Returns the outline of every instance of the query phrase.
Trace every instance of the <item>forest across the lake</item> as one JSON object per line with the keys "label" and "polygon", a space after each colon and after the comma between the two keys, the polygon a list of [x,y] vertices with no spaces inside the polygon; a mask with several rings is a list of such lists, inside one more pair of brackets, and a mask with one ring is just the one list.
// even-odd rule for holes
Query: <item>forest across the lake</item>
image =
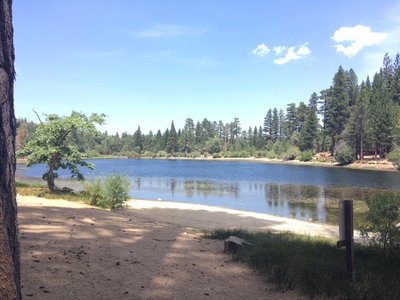
{"label": "forest across the lake", "polygon": [[[386,165],[378,161],[387,158],[397,165],[400,158],[400,151],[396,150],[400,143],[400,57],[398,53],[393,61],[386,53],[382,66],[372,79],[368,77],[360,82],[354,70],[345,70],[340,66],[335,74],[331,85],[318,93],[313,91],[307,103],[302,101],[298,104],[293,102],[286,105],[286,109],[266,107],[266,115],[259,126],[242,128],[240,118],[235,118],[232,122],[212,121],[205,118],[196,122],[188,116],[182,128],[177,128],[173,120],[169,128],[143,134],[139,125],[133,134],[126,132],[113,134],[96,132],[86,133],[78,129],[74,130],[73,138],[82,153],[91,158],[102,156],[138,157],[223,158],[262,158],[306,161],[317,160],[321,162],[348,164],[358,160],[359,166],[363,163],[381,166]],[[34,137],[37,123],[23,119],[17,119],[17,150],[22,149]],[[374,158],[379,160],[370,163]]]}

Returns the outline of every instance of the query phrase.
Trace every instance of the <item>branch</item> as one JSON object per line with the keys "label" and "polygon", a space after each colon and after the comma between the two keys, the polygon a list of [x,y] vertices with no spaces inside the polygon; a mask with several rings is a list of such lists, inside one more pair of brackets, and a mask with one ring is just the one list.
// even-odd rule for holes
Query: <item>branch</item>
{"label": "branch", "polygon": [[39,120],[39,121],[42,125],[43,123],[39,115],[35,110],[34,107],[32,110],[36,115]]}

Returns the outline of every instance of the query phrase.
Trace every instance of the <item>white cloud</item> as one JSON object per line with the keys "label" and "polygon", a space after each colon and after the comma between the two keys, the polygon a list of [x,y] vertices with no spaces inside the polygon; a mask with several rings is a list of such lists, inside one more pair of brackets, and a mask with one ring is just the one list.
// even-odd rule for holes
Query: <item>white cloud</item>
{"label": "white cloud", "polygon": [[185,27],[174,25],[156,25],[148,29],[142,31],[137,34],[139,37],[146,38],[170,38],[184,36],[199,36],[203,35],[206,31],[206,29],[197,27]]}
{"label": "white cloud", "polygon": [[284,46],[277,46],[273,48],[275,54],[279,57],[274,60],[275,65],[276,64],[285,64],[291,61],[307,58],[311,53],[311,51],[309,47],[308,48],[308,43],[304,43],[306,44],[298,46],[293,46],[289,48],[288,48]]}
{"label": "white cloud", "polygon": [[355,55],[365,47],[371,46],[380,44],[386,37],[388,35],[385,33],[372,32],[371,28],[367,26],[361,25],[357,25],[353,27],[342,27],[336,30],[332,38],[336,42],[339,44],[335,45],[337,52],[341,53],[348,57],[351,57]]}
{"label": "white cloud", "polygon": [[286,47],[284,46],[275,46],[274,48],[273,46],[273,51],[274,51],[276,55],[280,55],[282,52],[286,50]]}
{"label": "white cloud", "polygon": [[257,56],[262,57],[267,56],[270,51],[269,47],[263,43],[259,45],[254,49],[253,48],[252,53]]}

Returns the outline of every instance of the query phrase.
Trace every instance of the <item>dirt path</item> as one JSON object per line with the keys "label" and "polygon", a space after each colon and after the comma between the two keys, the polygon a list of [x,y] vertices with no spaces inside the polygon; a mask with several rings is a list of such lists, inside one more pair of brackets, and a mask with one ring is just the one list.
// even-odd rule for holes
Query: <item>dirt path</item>
{"label": "dirt path", "polygon": [[[266,283],[263,278],[243,264],[231,261],[231,256],[222,253],[223,245],[221,241],[203,239],[201,232],[186,227],[184,222],[179,226],[175,215],[170,215],[169,220],[173,219],[175,224],[163,222],[156,209],[132,210],[123,214],[97,209],[81,204],[60,200],[49,200],[18,195],[20,237],[21,241],[22,279],[24,299],[177,299],[300,299],[296,292],[283,293],[276,291],[272,285]],[[165,212],[172,210],[163,210],[162,218],[167,218]],[[208,218],[215,218],[215,214],[210,212]]]}

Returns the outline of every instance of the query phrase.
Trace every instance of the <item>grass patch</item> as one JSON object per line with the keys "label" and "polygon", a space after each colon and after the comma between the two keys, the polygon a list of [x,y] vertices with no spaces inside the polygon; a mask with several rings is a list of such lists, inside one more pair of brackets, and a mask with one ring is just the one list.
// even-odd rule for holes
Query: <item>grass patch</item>
{"label": "grass patch", "polygon": [[251,233],[241,230],[217,230],[207,234],[207,238],[218,239],[224,239],[232,235],[240,237],[253,244],[252,248],[243,248],[235,254],[234,259],[243,261],[255,268],[269,280],[274,283],[278,290],[299,289],[312,298],[319,296],[337,299],[400,299],[400,255],[385,257],[382,250],[368,246],[356,245],[355,254],[356,281],[353,283],[349,281],[345,271],[345,250],[337,249],[334,241],[320,238],[315,238],[288,233],[274,234],[269,232],[265,233]]}
{"label": "grass patch", "polygon": [[70,201],[83,202],[87,203],[87,200],[83,194],[84,193],[76,193],[72,191],[55,190],[54,192],[50,192],[48,188],[43,184],[38,183],[34,183],[16,182],[16,189],[18,194],[26,196],[34,196],[49,199],[62,199]]}

